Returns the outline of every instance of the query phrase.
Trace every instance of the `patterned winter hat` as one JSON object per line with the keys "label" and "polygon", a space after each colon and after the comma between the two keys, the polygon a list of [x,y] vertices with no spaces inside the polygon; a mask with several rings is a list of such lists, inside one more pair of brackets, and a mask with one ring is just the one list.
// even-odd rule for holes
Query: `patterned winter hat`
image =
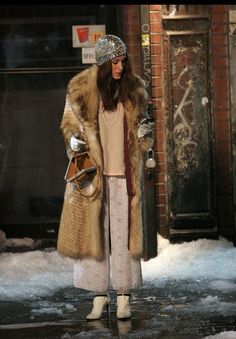
{"label": "patterned winter hat", "polygon": [[127,51],[126,46],[122,40],[118,37],[114,35],[106,35],[96,41],[95,50],[95,58],[99,66],[103,64],[103,63],[113,59],[114,58],[124,55]]}

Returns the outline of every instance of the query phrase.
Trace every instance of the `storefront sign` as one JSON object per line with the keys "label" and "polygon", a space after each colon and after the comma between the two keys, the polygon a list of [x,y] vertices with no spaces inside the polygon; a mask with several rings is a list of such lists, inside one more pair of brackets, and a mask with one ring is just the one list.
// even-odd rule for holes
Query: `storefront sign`
{"label": "storefront sign", "polygon": [[229,21],[232,23],[236,23],[236,10],[230,10],[229,13]]}
{"label": "storefront sign", "polygon": [[94,47],[90,47],[86,48],[82,48],[82,63],[85,64],[89,64],[96,63],[94,52]]}
{"label": "storefront sign", "polygon": [[73,48],[84,47],[94,47],[96,41],[104,35],[105,35],[105,25],[85,25],[81,26],[79,25],[75,25],[77,26],[72,26],[72,34]]}

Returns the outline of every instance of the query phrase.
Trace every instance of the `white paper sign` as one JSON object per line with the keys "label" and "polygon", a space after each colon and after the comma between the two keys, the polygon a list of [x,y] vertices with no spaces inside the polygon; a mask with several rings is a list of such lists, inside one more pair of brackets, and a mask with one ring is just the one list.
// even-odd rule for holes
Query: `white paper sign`
{"label": "white paper sign", "polygon": [[236,23],[236,10],[230,10],[229,13],[229,18],[230,20],[228,21],[235,23]]}
{"label": "white paper sign", "polygon": [[89,64],[96,63],[94,52],[95,47],[90,47],[86,48],[82,48],[82,63],[85,64]]}

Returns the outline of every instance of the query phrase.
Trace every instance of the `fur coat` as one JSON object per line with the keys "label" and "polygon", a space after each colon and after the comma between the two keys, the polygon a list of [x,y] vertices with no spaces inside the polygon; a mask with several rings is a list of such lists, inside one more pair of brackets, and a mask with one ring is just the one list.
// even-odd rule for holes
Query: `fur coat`
{"label": "fur coat", "polygon": [[[64,200],[61,222],[67,222],[74,223],[79,230],[80,236],[77,246],[79,246],[79,253],[78,258],[89,257],[93,257],[99,260],[102,256],[102,237],[101,232],[100,217],[103,195],[103,159],[102,148],[99,135],[98,117],[99,99],[99,95],[96,83],[98,66],[94,65],[89,68],[74,76],[70,81],[67,88],[66,103],[64,112],[60,126],[65,140],[68,156],[74,155],[69,145],[69,141],[73,133],[79,135],[79,138],[85,141],[89,151],[96,163],[98,168],[97,173],[100,182],[99,191],[95,198],[87,198],[79,197],[79,194],[71,188],[71,184],[67,184]],[[130,224],[129,235],[129,249],[131,254],[136,257],[142,257],[143,253],[143,234],[142,213],[141,180],[143,173],[143,152],[154,145],[151,137],[147,137],[138,139],[137,134],[138,124],[142,118],[147,106],[148,95],[145,89],[145,82],[138,76],[135,77],[138,85],[135,95],[137,103],[135,107],[128,100],[124,105],[124,112],[127,129],[125,144],[127,145],[127,150],[129,163],[130,183],[132,191],[130,198],[129,211]],[[85,211],[86,217],[80,214]]]}

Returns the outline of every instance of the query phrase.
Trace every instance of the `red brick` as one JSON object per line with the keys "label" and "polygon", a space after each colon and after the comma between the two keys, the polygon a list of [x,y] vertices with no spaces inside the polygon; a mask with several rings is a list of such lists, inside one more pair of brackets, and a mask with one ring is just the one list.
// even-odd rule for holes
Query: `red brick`
{"label": "red brick", "polygon": [[220,95],[216,96],[218,95],[214,95],[214,104],[217,105],[221,105],[223,104],[224,106],[224,103],[229,101],[229,92],[227,87],[225,92],[224,90],[224,94],[221,95],[221,92]]}
{"label": "red brick", "polygon": [[[155,97],[159,98],[163,98],[164,93],[162,92],[164,92],[162,87],[156,87],[155,90]],[[152,68],[152,72],[153,76],[160,76],[161,70],[161,66],[156,66]]]}
{"label": "red brick", "polygon": [[227,12],[223,12],[219,13],[220,12],[216,13],[213,13],[212,16],[212,24],[222,24],[227,23],[228,17]]}
{"label": "red brick", "polygon": [[161,87],[162,83],[162,78],[160,77],[152,77],[152,86],[155,87]]}
{"label": "red brick", "polygon": [[157,204],[160,205],[164,205],[166,202],[166,195],[164,194],[160,195],[157,195]]}
{"label": "red brick", "polygon": [[150,11],[161,11],[161,5],[152,5],[151,3],[150,7]]}
{"label": "red brick", "polygon": [[163,103],[164,104],[162,99],[154,99],[155,106],[157,109],[161,109],[163,107]]}
{"label": "red brick", "polygon": [[228,68],[217,68],[219,69],[214,69],[214,72],[212,76],[213,79],[213,84],[214,82],[214,81],[220,79],[228,81],[229,79],[228,72]]}
{"label": "red brick", "polygon": [[228,36],[225,34],[212,34],[212,43],[213,49],[214,51],[214,46],[222,45],[226,45],[227,47],[228,43]]}
{"label": "red brick", "polygon": [[229,119],[229,110],[222,109],[218,107],[215,107],[213,111],[213,114],[215,118],[215,121],[225,121]]}
{"label": "red brick", "polygon": [[166,216],[158,216],[160,215],[157,216],[160,224],[162,225],[166,225],[166,220],[167,220]]}
{"label": "red brick", "polygon": [[217,13],[227,12],[228,10],[228,6],[223,4],[218,5],[216,4],[212,5],[210,5],[210,7],[212,14]]}
{"label": "red brick", "polygon": [[165,153],[163,152],[159,152],[156,158],[157,158],[158,162],[165,162],[166,156],[165,158]]}
{"label": "red brick", "polygon": [[169,227],[167,225],[167,219],[164,225],[158,225],[158,231],[161,236],[166,239],[170,238],[169,237]]}
{"label": "red brick", "polygon": [[165,129],[164,128],[164,124],[162,119],[162,121],[158,120],[160,121],[156,121],[156,127],[157,131]]}
{"label": "red brick", "polygon": [[224,121],[218,122],[215,122],[215,128],[218,129],[223,129],[225,131],[229,131],[230,127],[230,124],[228,120]]}
{"label": "red brick", "polygon": [[162,65],[162,56],[160,55],[151,55],[151,61],[153,65]]}
{"label": "red brick", "polygon": [[163,120],[164,116],[164,114],[162,110],[159,110],[155,111],[155,116],[157,120]]}
{"label": "red brick", "polygon": [[159,55],[157,56],[161,55],[161,45],[159,44],[154,44],[152,45],[151,46],[151,54],[154,55]]}
{"label": "red brick", "polygon": [[162,173],[156,173],[156,182],[159,183],[165,183],[165,175]]}
{"label": "red brick", "polygon": [[161,205],[157,205],[157,214],[161,216],[166,216],[166,210],[165,206]]}
{"label": "red brick", "polygon": [[165,163],[159,163],[158,161],[157,166],[157,172],[160,173],[165,173],[166,169],[166,167]]}
{"label": "red brick", "polygon": [[218,101],[216,98],[216,101],[214,103],[214,109],[219,109],[228,110],[229,108],[229,101],[227,100],[223,100],[219,98]]}
{"label": "red brick", "polygon": [[228,57],[229,52],[228,47],[229,46],[214,46],[213,49],[213,51],[212,51],[215,57],[217,56],[218,57]]}
{"label": "red brick", "polygon": [[157,184],[156,187],[156,191],[158,195],[161,194],[165,194],[166,192],[166,188],[164,184]]}
{"label": "red brick", "polygon": [[228,58],[224,57],[215,56],[213,53],[213,71],[214,73],[214,68],[217,67],[228,67]]}
{"label": "red brick", "polygon": [[219,153],[229,153],[231,148],[229,143],[225,142],[216,142],[216,152]]}
{"label": "red brick", "polygon": [[[223,99],[224,97],[224,99],[229,97],[229,90],[226,86],[226,88],[222,88],[218,87],[220,88],[213,87],[213,95],[214,99],[217,97],[221,96]],[[214,85],[214,80],[213,83]]]}
{"label": "red brick", "polygon": [[[128,31],[131,32],[137,32],[139,29],[139,22],[138,20],[134,21],[135,20],[129,20],[131,21],[127,23],[126,26]],[[130,45],[129,46],[130,48]]]}
{"label": "red brick", "polygon": [[230,173],[230,169],[231,167],[229,163],[221,163],[223,164],[218,165],[220,164],[217,164],[216,169],[216,177],[221,175],[221,173]]}
{"label": "red brick", "polygon": [[216,149],[216,160],[217,166],[221,166],[221,164],[229,164],[231,161],[231,155],[228,151],[228,153],[218,153]]}
{"label": "red brick", "polygon": [[[164,148],[163,143],[158,143],[156,149],[157,147],[157,151],[160,152],[164,152]],[[160,132],[158,132],[156,137],[156,141],[158,138],[158,133]]]}
{"label": "red brick", "polygon": [[166,195],[164,194],[158,194],[157,196],[156,194],[157,205],[165,205],[166,201]]}
{"label": "red brick", "polygon": [[213,33],[225,33],[226,35],[227,31],[227,26],[224,24],[220,24],[221,23],[217,24],[213,24],[211,27]]}
{"label": "red brick", "polygon": [[156,65],[152,66],[152,75],[155,76],[161,76],[162,74],[162,67],[159,65]]}
{"label": "red brick", "polygon": [[161,13],[159,12],[150,12],[150,22],[160,22],[161,20]]}
{"label": "red brick", "polygon": [[158,33],[162,31],[162,24],[159,22],[151,22],[150,27],[151,32],[154,33]]}
{"label": "red brick", "polygon": [[218,141],[228,141],[229,139],[229,130],[225,131],[226,130],[216,129],[215,132],[215,136]]}
{"label": "red brick", "polygon": [[160,44],[161,42],[161,34],[151,34],[151,38],[150,36],[151,40],[152,45],[153,44],[157,43]]}
{"label": "red brick", "polygon": [[215,78],[214,81],[214,86],[221,88],[228,88],[229,86],[229,79],[227,78],[228,79]]}

